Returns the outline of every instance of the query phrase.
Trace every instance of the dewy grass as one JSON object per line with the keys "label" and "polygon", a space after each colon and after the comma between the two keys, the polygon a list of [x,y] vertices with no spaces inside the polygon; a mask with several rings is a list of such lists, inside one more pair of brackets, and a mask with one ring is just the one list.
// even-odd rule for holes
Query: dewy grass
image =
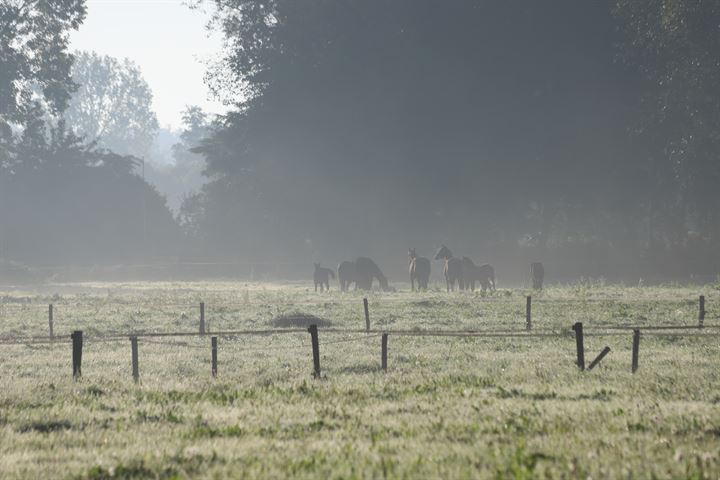
{"label": "dewy grass", "polygon": [[[322,379],[313,380],[310,335],[304,332],[218,338],[218,378],[211,378],[210,338],[139,338],[140,383],[132,382],[130,340],[99,340],[103,333],[198,331],[199,302],[204,300],[209,331],[268,329],[274,319],[299,312],[330,320],[333,328],[362,329],[365,323],[361,292],[315,294],[306,284],[178,283],[146,283],[54,285],[43,293],[0,291],[0,335],[47,335],[47,303],[54,303],[55,334],[65,340],[76,329],[87,331],[83,354],[83,377],[73,382],[70,343],[0,346],[0,478],[287,478],[718,478],[720,471],[720,359],[717,337],[641,337],[639,372],[630,374],[632,334],[586,338],[586,363],[608,345],[612,352],[591,372],[577,371],[574,337],[528,338],[434,338],[389,336],[388,373],[380,369],[380,337],[319,331]],[[664,287],[646,288],[594,285],[551,288],[533,298],[533,328],[568,332],[573,322],[582,321],[588,330],[614,325],[697,324],[697,296],[706,295],[705,325],[718,325],[718,291]],[[371,326],[394,329],[525,329],[525,291],[507,289],[485,297],[467,292],[450,294],[431,289],[427,292],[369,293]]]}

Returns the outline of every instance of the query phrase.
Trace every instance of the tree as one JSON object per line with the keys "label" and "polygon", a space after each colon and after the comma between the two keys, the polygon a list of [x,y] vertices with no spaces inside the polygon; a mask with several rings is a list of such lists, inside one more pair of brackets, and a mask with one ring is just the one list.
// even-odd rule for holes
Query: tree
{"label": "tree", "polygon": [[0,5],[0,155],[8,156],[12,137],[11,124],[22,125],[33,106],[34,99],[39,95],[51,111],[56,113],[63,110],[76,86],[69,75],[73,58],[67,51],[70,31],[78,28],[86,15],[85,0],[59,0],[54,2],[31,0],[4,0]]}
{"label": "tree", "polygon": [[99,146],[123,155],[132,155],[141,159],[147,154],[157,133],[158,122],[152,107],[152,91],[143,78],[139,67],[127,59],[121,61],[109,56],[102,56],[92,52],[78,52],[72,70],[73,78],[80,88],[75,92],[63,116],[69,127],[78,135],[83,136],[90,141],[96,141]]}
{"label": "tree", "polygon": [[697,257],[699,247],[693,239],[699,237],[716,243],[720,241],[720,195],[716,186],[720,181],[720,165],[717,160],[720,150],[720,96],[716,90],[720,80],[720,63],[716,60],[720,49],[720,6],[715,2],[688,0],[659,1],[641,0],[619,0],[614,12],[625,35],[621,52],[626,63],[638,69],[645,79],[644,118],[636,127],[637,138],[645,147],[646,181],[643,186],[649,200],[650,240],[676,248],[689,247]]}
{"label": "tree", "polygon": [[56,126],[46,125],[40,108],[33,122],[22,133],[15,147],[20,160],[10,169],[0,172],[0,220],[4,255],[31,265],[69,265],[136,261],[146,257],[176,253],[179,246],[179,230],[165,204],[164,198],[134,173],[137,159],[94,148],[67,129],[61,120]]}
{"label": "tree", "polygon": [[134,173],[137,159],[98,148],[68,129],[62,115],[77,85],[70,76],[73,57],[67,51],[69,31],[78,27],[85,17],[85,3],[79,0],[27,1],[6,0],[0,3],[0,215],[2,255],[32,265],[92,263],[131,260],[139,255],[166,254],[178,245],[178,229],[161,196]]}
{"label": "tree", "polygon": [[296,257],[314,252],[385,251],[391,242],[407,247],[408,239],[420,239],[427,250],[444,241],[469,254],[484,255],[513,246],[526,235],[537,235],[543,244],[566,244],[568,238],[588,240],[601,225],[585,221],[614,206],[613,186],[627,162],[625,127],[633,91],[627,68],[614,62],[615,27],[608,2],[536,2],[529,0],[502,2],[407,0],[394,1],[224,0],[215,2],[218,14],[214,24],[224,32],[227,48],[221,62],[210,73],[214,86],[230,100],[236,91],[245,91],[245,98],[202,145],[212,179],[205,189],[205,233],[221,232],[217,243],[244,244],[243,250]]}

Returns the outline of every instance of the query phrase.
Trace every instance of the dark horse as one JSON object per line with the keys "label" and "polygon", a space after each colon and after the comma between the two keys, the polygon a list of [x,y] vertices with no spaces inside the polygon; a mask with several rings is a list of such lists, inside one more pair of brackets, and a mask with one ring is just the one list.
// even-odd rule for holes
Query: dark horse
{"label": "dark horse", "polygon": [[465,286],[464,284],[463,267],[462,261],[460,259],[453,257],[452,252],[444,245],[442,245],[435,255],[435,260],[443,259],[445,260],[444,273],[446,279],[447,291],[454,291],[454,284],[456,280],[460,290],[464,290]]}
{"label": "dark horse", "polygon": [[430,260],[424,257],[417,257],[415,248],[409,248],[409,271],[411,283],[411,290],[415,290],[414,283],[416,279],[418,283],[418,290],[422,289],[426,290],[428,287],[429,278],[431,270],[431,265]]}
{"label": "dark horse", "polygon": [[365,257],[358,257],[355,262],[356,270],[356,287],[363,290],[371,290],[373,279],[377,279],[383,291],[389,291],[390,290],[387,279],[375,262],[369,258]]}
{"label": "dark horse", "polygon": [[383,291],[391,291],[387,279],[374,261],[366,257],[358,257],[354,262],[348,261],[344,261],[338,267],[338,277],[342,291],[347,291],[350,284],[354,282],[356,289],[367,290],[371,290],[373,280],[377,279]]}
{"label": "dark horse", "polygon": [[319,284],[321,293],[325,289],[329,291],[329,277],[336,278],[333,270],[326,268],[321,267],[319,263],[314,263],[314,278],[315,290],[317,293],[318,286]]}
{"label": "dark horse", "polygon": [[542,263],[538,262],[532,262],[531,265],[531,276],[533,287],[533,289],[538,290],[542,290],[543,286],[544,276],[544,267]]}
{"label": "dark horse", "polygon": [[467,257],[462,257],[463,267],[463,273],[465,281],[465,286],[473,291],[475,290],[475,282],[479,282],[482,287],[483,292],[488,289],[495,290],[495,277],[493,268],[490,264],[475,265],[471,259]]}
{"label": "dark horse", "polygon": [[342,261],[338,266],[338,279],[340,286],[340,291],[347,291],[351,283],[356,283],[356,287],[357,289],[356,276],[356,266],[355,262],[349,261]]}

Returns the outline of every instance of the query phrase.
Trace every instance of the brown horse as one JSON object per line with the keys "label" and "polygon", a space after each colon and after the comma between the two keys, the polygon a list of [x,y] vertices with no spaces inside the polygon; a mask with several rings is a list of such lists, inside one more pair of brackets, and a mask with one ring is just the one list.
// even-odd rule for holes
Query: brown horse
{"label": "brown horse", "polygon": [[474,263],[469,257],[463,257],[463,273],[466,287],[471,289],[473,292],[475,289],[475,282],[479,282],[481,284],[483,293],[488,289],[495,290],[495,279],[494,270],[492,266],[488,264],[476,265]]}
{"label": "brown horse", "polygon": [[465,286],[463,272],[463,265],[460,259],[453,257],[452,252],[444,245],[442,245],[435,255],[435,260],[443,259],[445,260],[444,273],[446,280],[447,292],[454,291],[454,283],[457,281],[460,290],[464,290]]}
{"label": "brown horse", "polygon": [[315,268],[313,277],[314,277],[315,290],[317,293],[318,285],[320,286],[320,290],[322,293],[325,289],[329,291],[329,277],[336,278],[333,270],[326,268],[321,267],[319,263],[314,263]]}
{"label": "brown horse", "polygon": [[418,283],[418,290],[422,289],[427,291],[431,267],[430,260],[424,257],[417,257],[415,248],[409,248],[409,271],[411,283],[411,290],[414,292],[415,288],[414,284],[416,279]]}
{"label": "brown horse", "polygon": [[373,279],[377,279],[383,291],[391,291],[387,279],[378,266],[372,259],[365,257],[358,257],[355,262],[356,272],[355,270],[356,278],[355,276],[357,288],[364,290],[371,290]]}
{"label": "brown horse", "polygon": [[346,292],[349,288],[350,284],[356,283],[355,287],[357,290],[356,273],[356,266],[355,262],[349,261],[342,261],[338,266],[338,279],[340,286],[341,291]]}

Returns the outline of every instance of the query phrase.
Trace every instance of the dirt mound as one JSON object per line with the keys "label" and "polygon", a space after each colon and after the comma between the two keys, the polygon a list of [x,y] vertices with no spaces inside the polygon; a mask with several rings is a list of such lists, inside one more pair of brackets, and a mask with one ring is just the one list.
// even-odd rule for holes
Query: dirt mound
{"label": "dirt mound", "polygon": [[330,321],[313,315],[300,312],[291,312],[293,313],[288,313],[277,316],[272,320],[272,325],[277,328],[308,327],[311,325],[316,325],[319,327],[329,327],[332,325]]}

